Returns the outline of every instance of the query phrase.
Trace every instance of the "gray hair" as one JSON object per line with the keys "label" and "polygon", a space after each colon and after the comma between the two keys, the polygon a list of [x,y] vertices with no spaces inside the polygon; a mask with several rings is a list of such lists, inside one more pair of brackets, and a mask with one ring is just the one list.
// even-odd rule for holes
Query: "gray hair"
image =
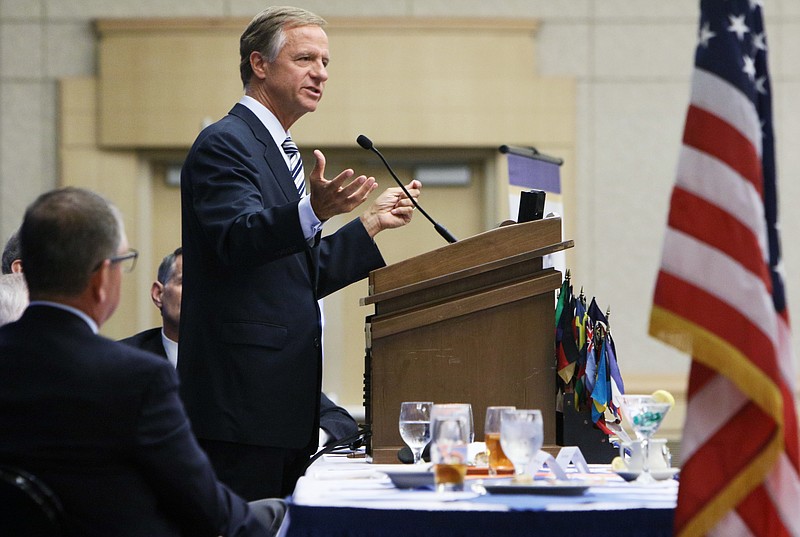
{"label": "gray hair", "polygon": [[20,232],[20,242],[25,276],[31,298],[37,299],[48,296],[74,296],[80,294],[87,286],[92,274],[104,260],[116,254],[122,240],[123,230],[120,212],[106,198],[85,189],[67,187],[42,194],[27,208]]}
{"label": "gray hair", "polygon": [[20,318],[28,303],[28,291],[23,274],[19,273],[7,274],[0,275],[0,326],[15,321]]}
{"label": "gray hair", "polygon": [[289,6],[271,6],[254,17],[240,37],[240,73],[244,88],[247,88],[253,73],[250,63],[250,56],[252,52],[260,52],[271,64],[277,57],[286,42],[285,30],[299,27],[312,25],[322,27],[327,24],[324,19],[315,14],[303,9]]}

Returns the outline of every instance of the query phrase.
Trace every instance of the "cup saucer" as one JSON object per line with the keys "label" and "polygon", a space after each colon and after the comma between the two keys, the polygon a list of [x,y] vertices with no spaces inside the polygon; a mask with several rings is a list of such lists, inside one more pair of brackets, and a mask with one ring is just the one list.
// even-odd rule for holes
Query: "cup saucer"
{"label": "cup saucer", "polygon": [[[667,468],[655,470],[651,470],[650,473],[654,479],[660,481],[670,479],[679,473],[680,469],[672,467],[674,468]],[[641,472],[629,470],[614,470],[614,472],[628,482],[637,480]]]}
{"label": "cup saucer", "polygon": [[659,480],[665,480],[673,478],[681,470],[678,468],[672,467],[674,468],[667,468],[656,470],[651,470],[650,472],[654,479]]}
{"label": "cup saucer", "polygon": [[614,472],[628,482],[636,480],[640,474],[640,471],[622,470],[614,470]]}

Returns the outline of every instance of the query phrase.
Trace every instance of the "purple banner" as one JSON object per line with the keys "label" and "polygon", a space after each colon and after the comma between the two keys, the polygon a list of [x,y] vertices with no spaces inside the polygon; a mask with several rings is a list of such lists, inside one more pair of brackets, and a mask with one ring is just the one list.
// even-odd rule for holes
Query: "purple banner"
{"label": "purple banner", "polygon": [[536,159],[528,158],[508,153],[509,183],[513,185],[525,188],[542,190],[553,193],[561,194],[560,173],[559,165]]}

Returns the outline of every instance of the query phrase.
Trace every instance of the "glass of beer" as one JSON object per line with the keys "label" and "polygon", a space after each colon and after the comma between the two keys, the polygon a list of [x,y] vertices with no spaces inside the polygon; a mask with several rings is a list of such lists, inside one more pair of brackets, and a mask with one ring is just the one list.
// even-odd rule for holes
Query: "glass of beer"
{"label": "glass of beer", "polygon": [[434,477],[437,491],[458,491],[463,490],[467,468],[468,446],[470,438],[470,410],[468,405],[458,404],[434,405],[431,410],[431,460],[434,464]]}
{"label": "glass of beer", "polygon": [[488,461],[489,475],[494,475],[505,472],[513,472],[514,467],[512,463],[505,454],[500,443],[500,427],[502,412],[506,410],[515,410],[515,406],[488,406],[486,412],[485,425],[484,427],[486,450],[488,454]]}

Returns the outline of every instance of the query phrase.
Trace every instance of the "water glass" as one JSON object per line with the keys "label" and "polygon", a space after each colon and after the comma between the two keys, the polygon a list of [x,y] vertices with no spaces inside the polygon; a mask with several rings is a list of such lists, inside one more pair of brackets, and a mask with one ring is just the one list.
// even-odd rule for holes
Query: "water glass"
{"label": "water glass", "polygon": [[402,402],[400,411],[399,422],[399,431],[403,440],[411,450],[414,458],[414,463],[418,464],[422,462],[421,455],[425,446],[430,440],[430,414],[433,402]]}
{"label": "water glass", "polygon": [[540,410],[522,409],[502,411],[501,424],[501,445],[504,451],[514,466],[516,482],[530,482],[534,477],[526,472],[531,461],[541,448],[543,443],[543,420]]}

